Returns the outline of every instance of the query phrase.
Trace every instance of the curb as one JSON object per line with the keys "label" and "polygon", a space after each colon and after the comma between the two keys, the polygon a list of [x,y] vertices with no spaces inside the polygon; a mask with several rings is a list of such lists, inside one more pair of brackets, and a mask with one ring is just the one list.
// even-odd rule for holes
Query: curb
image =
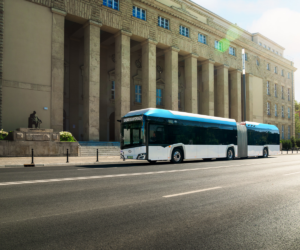
{"label": "curb", "polygon": [[34,167],[48,167],[67,166],[87,166],[106,165],[120,164],[129,163],[146,163],[146,161],[129,161],[123,162],[104,162],[86,163],[82,162],[76,163],[71,163],[73,162],[67,163],[58,163],[40,164],[35,164],[32,166],[25,166],[31,164],[25,164],[19,165],[21,164],[4,165],[0,165],[0,168],[15,168]]}

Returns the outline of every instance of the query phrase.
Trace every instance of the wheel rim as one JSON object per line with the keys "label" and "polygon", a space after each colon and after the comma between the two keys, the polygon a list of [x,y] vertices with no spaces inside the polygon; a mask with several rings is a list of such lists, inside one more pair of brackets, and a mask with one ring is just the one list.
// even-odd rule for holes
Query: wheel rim
{"label": "wheel rim", "polygon": [[174,161],[179,162],[181,159],[181,153],[178,151],[175,152],[173,157]]}
{"label": "wheel rim", "polygon": [[228,150],[228,159],[232,159],[233,158],[233,154],[232,150]]}

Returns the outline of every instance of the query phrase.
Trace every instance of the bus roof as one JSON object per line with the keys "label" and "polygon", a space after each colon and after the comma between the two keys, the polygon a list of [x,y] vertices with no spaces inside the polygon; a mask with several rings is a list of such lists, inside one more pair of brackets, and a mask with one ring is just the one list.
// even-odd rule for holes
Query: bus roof
{"label": "bus roof", "polygon": [[245,122],[247,129],[250,128],[254,128],[260,130],[258,129],[273,131],[277,131],[278,133],[279,129],[274,125],[268,124],[258,123],[245,121],[247,122]]}
{"label": "bus roof", "polygon": [[191,121],[202,122],[219,124],[236,126],[236,122],[234,119],[230,119],[203,115],[197,114],[168,110],[152,108],[148,108],[150,109],[144,109],[140,110],[132,111],[125,115],[124,117],[128,117],[142,115],[149,117],[155,117],[164,118],[175,119]]}

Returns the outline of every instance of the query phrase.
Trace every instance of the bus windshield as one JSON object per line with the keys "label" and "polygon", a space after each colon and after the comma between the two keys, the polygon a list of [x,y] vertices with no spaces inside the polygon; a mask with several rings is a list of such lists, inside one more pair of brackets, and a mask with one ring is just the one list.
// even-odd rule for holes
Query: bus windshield
{"label": "bus windshield", "polygon": [[143,125],[142,121],[137,121],[139,122],[134,122],[122,123],[121,132],[121,149],[136,147],[145,145],[144,144],[144,132]]}

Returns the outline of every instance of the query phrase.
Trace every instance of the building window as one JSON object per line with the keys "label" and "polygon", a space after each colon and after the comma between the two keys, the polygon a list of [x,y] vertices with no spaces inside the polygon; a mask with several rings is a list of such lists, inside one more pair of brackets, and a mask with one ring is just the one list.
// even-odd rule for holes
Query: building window
{"label": "building window", "polygon": [[282,68],[281,73],[281,75],[284,76],[284,70]]}
{"label": "building window", "polygon": [[159,15],[158,17],[158,26],[163,27],[161,28],[169,29],[169,20],[161,17]]}
{"label": "building window", "polygon": [[270,104],[271,103],[267,102],[267,115],[271,115],[270,108]]}
{"label": "building window", "polygon": [[111,84],[111,99],[115,99],[115,81],[112,81]]}
{"label": "building window", "polygon": [[290,101],[290,89],[288,89],[288,101]]}
{"label": "building window", "polygon": [[207,41],[206,36],[199,33],[198,36],[198,42],[200,42],[204,44],[207,44]]}
{"label": "building window", "polygon": [[290,116],[290,107],[288,107],[288,119],[292,118]]}
{"label": "building window", "polygon": [[138,85],[135,85],[135,102],[137,103],[141,103],[142,101],[142,86]]}
{"label": "building window", "polygon": [[272,52],[275,53],[275,51],[276,50],[272,49]]}
{"label": "building window", "polygon": [[280,53],[280,56],[282,56],[282,53]]}
{"label": "building window", "polygon": [[245,61],[248,61],[248,53],[245,53]]}
{"label": "building window", "polygon": [[275,104],[275,117],[279,116],[278,115],[277,108],[277,104]]}
{"label": "building window", "polygon": [[156,89],[156,105],[158,106],[162,106],[162,89]]}
{"label": "building window", "polygon": [[267,81],[267,95],[271,96],[270,95],[270,83],[271,82]]}
{"label": "building window", "polygon": [[181,92],[178,92],[178,109],[181,109],[182,105],[181,107]]}
{"label": "building window", "polygon": [[189,29],[183,26],[180,26],[180,28],[179,33],[184,36],[189,37]]}
{"label": "building window", "polygon": [[275,66],[274,71],[276,74],[278,73],[277,68],[277,66]]}
{"label": "building window", "polygon": [[267,63],[267,70],[270,70],[270,65],[271,64]]}
{"label": "building window", "polygon": [[288,71],[288,79],[290,79],[290,73]]}
{"label": "building window", "polygon": [[277,97],[277,84],[275,84],[274,87],[274,96]]}
{"label": "building window", "polygon": [[218,51],[223,51],[223,46],[222,42],[215,40],[215,49],[220,50]]}
{"label": "building window", "polygon": [[282,131],[281,139],[284,139],[284,125],[282,125],[282,130],[281,133]]}
{"label": "building window", "polygon": [[281,86],[282,98],[283,100],[284,98],[284,88],[285,87]]}
{"label": "building window", "polygon": [[103,0],[103,5],[116,10],[119,10],[119,0]]}
{"label": "building window", "polygon": [[260,64],[258,59],[256,59],[256,63],[258,67]]}
{"label": "building window", "polygon": [[263,43],[259,42],[259,45],[262,46],[262,44]]}
{"label": "building window", "polygon": [[235,56],[236,56],[236,49],[232,47],[229,47],[229,54]]}
{"label": "building window", "polygon": [[135,17],[146,21],[146,11],[138,7],[134,6],[133,5],[133,9],[132,13],[133,17]]}
{"label": "building window", "polygon": [[264,44],[264,46],[262,47],[266,48],[268,47]]}
{"label": "building window", "polygon": [[282,118],[284,118],[284,106],[282,106]]}
{"label": "building window", "polygon": [[290,133],[291,131],[290,130],[290,126],[288,126],[288,139],[291,139]]}
{"label": "building window", "polygon": [[268,46],[268,50],[271,50],[270,46],[269,48]]}
{"label": "building window", "polygon": [[278,55],[278,51],[276,51],[277,56]]}

